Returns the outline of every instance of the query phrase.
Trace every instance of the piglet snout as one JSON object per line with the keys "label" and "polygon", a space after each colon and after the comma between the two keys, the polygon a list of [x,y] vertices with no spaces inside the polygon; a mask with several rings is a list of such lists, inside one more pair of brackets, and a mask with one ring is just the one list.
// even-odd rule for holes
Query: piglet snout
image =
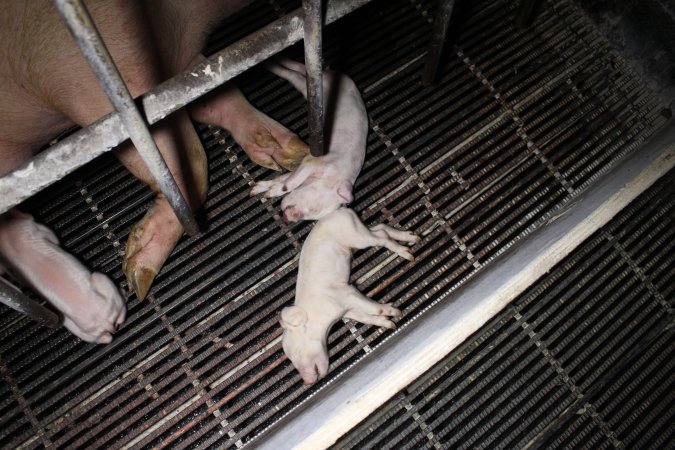
{"label": "piglet snout", "polygon": [[296,207],[291,205],[286,207],[283,211],[282,219],[284,223],[289,224],[298,220],[302,219],[302,214],[298,211]]}
{"label": "piglet snout", "polygon": [[323,378],[327,375],[329,363],[328,358],[324,355],[317,355],[308,359],[297,364],[294,364],[298,370],[303,381],[304,385],[311,385]]}

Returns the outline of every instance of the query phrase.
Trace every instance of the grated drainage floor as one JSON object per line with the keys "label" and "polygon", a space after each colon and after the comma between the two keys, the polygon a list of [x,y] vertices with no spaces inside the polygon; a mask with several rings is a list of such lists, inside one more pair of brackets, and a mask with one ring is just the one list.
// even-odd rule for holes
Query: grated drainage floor
{"label": "grated drainage floor", "polygon": [[536,283],[461,346],[334,444],[339,449],[402,448],[675,448],[675,343],[673,307],[675,303],[675,171],[671,171]]}
{"label": "grated drainage floor", "polygon": [[[595,30],[588,19],[569,1],[548,2],[530,30],[518,31],[512,25],[516,1],[471,1],[437,86],[423,89],[418,82],[430,33],[436,1],[376,1],[327,28],[324,45],[326,62],[351,76],[362,91],[371,121],[365,166],[355,188],[355,208],[366,224],[382,222],[416,231],[424,240],[413,249],[418,259],[410,264],[380,249],[355,252],[352,280],[360,290],[380,302],[392,302],[404,312],[402,323],[426,313],[491,260],[540,225],[555,208],[573,198],[617,160],[637,147],[665,123],[662,104]],[[279,202],[248,197],[252,180],[269,178],[273,172],[254,165],[223,130],[198,126],[209,158],[211,191],[202,212],[208,230],[198,236],[182,239],[157,279],[148,299],[140,303],[129,291],[121,271],[121,255],[130,227],[142,217],[151,200],[150,192],[107,154],[29,201],[25,207],[56,232],[64,246],[92,267],[109,275],[127,294],[128,318],[109,346],[83,344],[64,330],[44,329],[5,309],[0,320],[0,447],[143,448],[170,446],[174,448],[240,448],[364,358],[391,332],[351,322],[337,324],[329,337],[331,372],[319,385],[305,387],[281,351],[278,311],[292,302],[300,246],[313,224],[284,225],[279,216]],[[255,68],[238,81],[253,104],[307,139],[305,101],[286,82]],[[213,48],[227,44],[299,5],[298,0],[255,3],[215,33]],[[295,45],[288,54],[298,57],[302,49]]]}

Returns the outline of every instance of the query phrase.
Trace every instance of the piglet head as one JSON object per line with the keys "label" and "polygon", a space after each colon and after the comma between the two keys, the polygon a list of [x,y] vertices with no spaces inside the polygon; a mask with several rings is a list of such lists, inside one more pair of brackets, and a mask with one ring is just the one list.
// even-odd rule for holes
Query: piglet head
{"label": "piglet head", "polygon": [[341,180],[336,183],[329,180],[319,179],[310,179],[300,187],[294,190],[284,197],[281,204],[283,212],[283,218],[287,223],[302,220],[317,220],[326,215],[353,201],[352,188],[352,184],[347,180]]}
{"label": "piglet head", "polygon": [[301,377],[306,385],[312,384],[327,375],[329,363],[326,342],[326,330],[320,330],[316,325],[311,323],[305,310],[298,306],[285,307],[281,312],[280,323],[284,330],[282,341],[283,348],[285,353],[299,372]]}

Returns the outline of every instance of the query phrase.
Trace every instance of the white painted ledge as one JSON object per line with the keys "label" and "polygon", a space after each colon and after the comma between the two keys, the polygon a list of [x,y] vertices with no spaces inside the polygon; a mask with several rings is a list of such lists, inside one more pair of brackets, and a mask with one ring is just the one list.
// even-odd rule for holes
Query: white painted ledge
{"label": "white painted ledge", "polygon": [[667,126],[635,152],[607,173],[545,225],[501,256],[483,271],[434,308],[433,312],[401,328],[398,333],[373,352],[369,357],[343,377],[339,378],[269,430],[252,444],[257,448],[266,449],[297,448],[317,450],[329,446],[391,397],[424,373],[488,321],[508,304],[632,201],[675,165],[675,124],[672,120]]}

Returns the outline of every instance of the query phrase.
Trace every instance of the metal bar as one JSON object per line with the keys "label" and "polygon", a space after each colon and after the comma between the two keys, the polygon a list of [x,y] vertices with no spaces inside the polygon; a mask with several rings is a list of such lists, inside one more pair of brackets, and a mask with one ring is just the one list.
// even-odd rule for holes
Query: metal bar
{"label": "metal bar", "polygon": [[188,234],[195,235],[199,230],[191,210],[171,174],[128,90],[94,24],[82,0],[54,0],[55,5],[81,51],[100,83],[102,88],[119,114],[131,140],[178,218]]}
{"label": "metal bar", "polygon": [[[141,99],[148,123],[153,124],[264,60],[301,40],[303,36],[302,10],[298,9],[220,51],[206,60],[175,76],[143,95]],[[10,173],[0,177],[0,213],[5,212],[90,161],[115,147],[129,137],[118,112],[113,112],[42,152]],[[372,1],[370,0],[331,0],[328,4],[325,21],[329,24]]]}
{"label": "metal bar", "polygon": [[422,84],[429,87],[435,83],[437,76],[440,62],[446,42],[447,32],[455,1],[453,0],[439,0],[439,4],[434,22],[432,36],[422,77]]}
{"label": "metal bar", "polygon": [[517,28],[522,29],[529,27],[533,21],[536,15],[535,11],[538,6],[538,0],[520,0],[520,2],[516,14],[516,18],[515,20]]}
{"label": "metal bar", "polygon": [[315,156],[325,155],[323,127],[324,106],[322,76],[322,0],[303,0],[304,22],[304,43],[305,63],[307,71],[307,95],[309,111],[309,142],[311,154]]}
{"label": "metal bar", "polygon": [[5,305],[23,314],[42,325],[47,326],[52,328],[56,328],[60,326],[60,319],[57,314],[32,300],[17,289],[10,286],[5,280],[0,278],[0,303]]}

